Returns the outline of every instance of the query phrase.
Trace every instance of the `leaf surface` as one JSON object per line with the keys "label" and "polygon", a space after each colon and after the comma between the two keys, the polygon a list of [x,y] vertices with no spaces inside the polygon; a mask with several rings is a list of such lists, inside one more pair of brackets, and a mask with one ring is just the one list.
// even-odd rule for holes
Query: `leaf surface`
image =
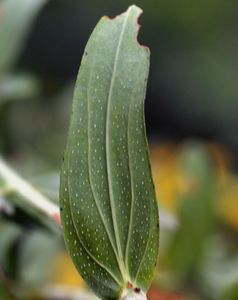
{"label": "leaf surface", "polygon": [[127,287],[138,288],[146,292],[151,282],[157,258],[158,250],[159,231],[158,210],[151,173],[145,129],[144,116],[144,100],[149,68],[149,50],[139,45],[137,39],[139,25],[137,21],[142,11],[137,6],[131,6],[125,13],[113,19],[103,17],[97,25],[90,38],[85,50],[76,84],[73,102],[73,111],[61,175],[61,187],[60,192],[61,214],[67,248],[78,270],[85,280],[98,296],[104,299],[118,299]]}

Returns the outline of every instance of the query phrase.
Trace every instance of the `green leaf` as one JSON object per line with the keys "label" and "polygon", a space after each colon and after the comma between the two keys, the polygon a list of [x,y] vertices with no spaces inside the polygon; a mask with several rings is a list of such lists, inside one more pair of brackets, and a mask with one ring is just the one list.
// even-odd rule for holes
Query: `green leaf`
{"label": "green leaf", "polygon": [[75,89],[73,104],[73,112],[61,175],[60,201],[61,205],[61,215],[64,231],[66,245],[77,269],[88,284],[98,296],[104,299],[118,299],[127,292],[139,291],[146,292],[151,282],[157,259],[159,234],[158,210],[151,173],[145,129],[144,116],[144,100],[149,67],[149,50],[139,45],[137,39],[139,25],[137,21],[142,11],[137,7],[132,5],[125,13],[113,19],[103,17],[95,28],[85,49]]}
{"label": "green leaf", "polygon": [[28,290],[38,287],[47,282],[52,274],[53,271],[52,266],[52,262],[57,254],[60,248],[60,244],[61,240],[57,236],[50,234],[46,231],[40,230],[35,230],[26,236],[24,242],[20,247],[19,260],[18,264],[19,266],[18,275],[21,283],[29,286]]}
{"label": "green leaf", "polygon": [[17,225],[13,223],[7,222],[2,219],[0,219],[0,264],[5,270],[8,269],[9,262],[10,256],[11,251],[10,250],[16,241],[20,236],[22,232],[21,228]]}
{"label": "green leaf", "polygon": [[39,94],[40,89],[40,85],[39,82],[33,75],[25,73],[26,74],[22,73],[22,74],[7,75],[0,77],[0,105],[9,101],[25,99],[29,99]]}
{"label": "green leaf", "polygon": [[9,69],[15,62],[19,55],[21,51],[28,32],[36,15],[47,0],[20,0],[22,1],[14,0],[0,0],[0,54],[0,74],[5,71]]}

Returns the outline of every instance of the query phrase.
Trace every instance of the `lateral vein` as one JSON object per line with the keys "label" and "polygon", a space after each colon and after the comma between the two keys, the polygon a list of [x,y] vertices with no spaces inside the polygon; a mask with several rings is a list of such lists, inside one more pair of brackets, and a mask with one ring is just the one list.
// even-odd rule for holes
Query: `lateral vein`
{"label": "lateral vein", "polygon": [[69,203],[69,209],[72,221],[73,227],[78,238],[82,246],[90,257],[102,268],[108,273],[112,276],[111,277],[119,284],[120,287],[121,283],[120,280],[104,265],[97,260],[85,245],[80,237],[79,233],[78,232],[77,228],[75,224],[74,219],[72,214],[71,203],[70,198],[71,200],[70,191],[69,177],[67,176],[68,193]]}

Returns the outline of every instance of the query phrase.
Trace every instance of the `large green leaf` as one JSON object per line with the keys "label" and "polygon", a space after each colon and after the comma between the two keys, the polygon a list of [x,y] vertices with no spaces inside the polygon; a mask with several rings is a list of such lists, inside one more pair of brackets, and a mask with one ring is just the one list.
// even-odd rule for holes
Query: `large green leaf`
{"label": "large green leaf", "polygon": [[144,100],[149,67],[149,50],[139,45],[137,41],[138,27],[137,20],[142,11],[136,6],[131,6],[125,13],[113,19],[103,17],[94,30],[86,47],[82,61],[76,85],[73,103],[73,111],[61,175],[61,187],[60,192],[61,214],[66,244],[74,263],[81,275],[98,296],[104,299],[119,299],[123,294],[136,292],[142,294],[146,292],[151,282],[157,259],[159,234],[158,210],[151,173],[145,129],[144,116]]}

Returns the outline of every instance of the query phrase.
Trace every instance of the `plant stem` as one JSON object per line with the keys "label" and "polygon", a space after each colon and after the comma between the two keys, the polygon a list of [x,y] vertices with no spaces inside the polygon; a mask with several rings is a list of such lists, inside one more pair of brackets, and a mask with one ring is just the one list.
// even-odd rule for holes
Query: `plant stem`
{"label": "plant stem", "polygon": [[0,156],[0,176],[3,178],[7,185],[6,191],[14,191],[21,195],[27,205],[29,205],[38,211],[42,213],[51,219],[53,219],[58,225],[60,222],[59,207],[42,194],[36,189],[28,182],[24,179],[5,163],[3,159]]}
{"label": "plant stem", "polygon": [[145,293],[141,291],[135,291],[135,289],[125,289],[123,292],[120,300],[147,300],[147,297]]}

